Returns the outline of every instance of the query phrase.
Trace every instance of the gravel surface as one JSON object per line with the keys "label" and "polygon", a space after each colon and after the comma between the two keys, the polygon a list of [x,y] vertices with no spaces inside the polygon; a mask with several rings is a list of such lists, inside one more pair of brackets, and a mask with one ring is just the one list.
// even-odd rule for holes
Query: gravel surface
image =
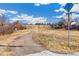
{"label": "gravel surface", "polygon": [[79,56],[79,51],[78,53],[68,54],[62,54],[51,52],[47,50],[40,52],[27,55],[28,56]]}
{"label": "gravel surface", "polygon": [[62,56],[62,55],[66,56],[68,54],[59,54],[51,52],[47,50],[37,53],[26,55],[29,56]]}
{"label": "gravel surface", "polygon": [[17,55],[15,56],[19,55],[17,56],[23,55],[21,56],[26,55],[40,52],[45,50],[45,48],[40,45],[36,43],[32,40],[32,35],[35,35],[33,34],[28,34],[30,35],[25,35],[23,36],[18,39],[17,39],[10,44],[11,45],[16,46],[20,46],[18,47],[11,47],[12,51],[13,51],[13,55]]}

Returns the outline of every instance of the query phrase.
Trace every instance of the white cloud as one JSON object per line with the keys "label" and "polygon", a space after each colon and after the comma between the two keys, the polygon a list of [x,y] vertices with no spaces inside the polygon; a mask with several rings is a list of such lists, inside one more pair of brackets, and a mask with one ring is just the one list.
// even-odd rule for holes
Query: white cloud
{"label": "white cloud", "polygon": [[[71,12],[79,12],[79,3],[72,3],[74,4],[71,10]],[[60,7],[64,9],[63,7],[67,4],[65,3],[58,3],[62,6]]]}
{"label": "white cloud", "polygon": [[1,16],[8,13],[15,14],[17,14],[17,11],[8,10],[2,9],[0,9],[0,16]]}
{"label": "white cloud", "polygon": [[0,15],[6,14],[7,13],[6,10],[2,9],[0,9]]}
{"label": "white cloud", "polygon": [[63,14],[58,16],[53,16],[56,18],[65,18],[63,17],[67,14],[64,13]]}
{"label": "white cloud", "polygon": [[13,20],[13,22],[17,20],[24,20],[28,21],[28,24],[32,24],[39,23],[45,23],[47,19],[43,17],[36,17],[30,16],[26,14],[20,14],[22,15],[17,15],[17,17],[11,19],[12,22]]}
{"label": "white cloud", "polygon": [[65,3],[58,3],[61,5],[59,9],[55,9],[55,12],[59,12],[64,11],[66,13],[67,12],[63,7],[67,4]]}
{"label": "white cloud", "polygon": [[46,21],[46,19],[42,17],[36,17],[38,18],[34,18],[30,19],[30,22],[28,22],[34,24],[37,23],[45,23]]}
{"label": "white cloud", "polygon": [[36,6],[40,6],[40,4],[38,3],[33,4]]}
{"label": "white cloud", "polygon": [[79,14],[72,13],[74,14],[71,15],[72,19],[79,18]]}
{"label": "white cloud", "polygon": [[60,9],[56,9],[55,12],[59,12],[63,11],[66,12],[63,8],[58,8]]}
{"label": "white cloud", "polygon": [[79,2],[78,4],[74,4],[73,9],[72,7],[71,12],[79,12]]}
{"label": "white cloud", "polygon": [[[76,14],[74,13],[70,15],[70,19],[71,21],[77,18],[79,18],[79,14]],[[68,15],[66,14],[64,14],[63,17],[67,22],[68,20]]]}
{"label": "white cloud", "polygon": [[62,18],[63,16],[61,14],[60,16],[56,16],[55,18]]}
{"label": "white cloud", "polygon": [[8,10],[5,12],[13,14],[17,14],[19,12],[15,11]]}
{"label": "white cloud", "polygon": [[[60,8],[55,10],[55,12],[59,12],[64,11],[64,13],[62,15],[58,16],[55,17],[57,18],[62,18],[63,16],[64,19],[68,19],[68,16],[65,14],[67,13],[63,7],[67,4],[65,3],[58,3],[62,6]],[[71,12],[79,12],[79,3],[76,4],[76,2],[71,10]],[[71,13],[73,14],[69,16],[73,19],[79,17],[79,14],[77,14],[73,13],[75,14]]]}
{"label": "white cloud", "polygon": [[45,5],[49,5],[51,3],[36,3],[33,5],[38,6]]}

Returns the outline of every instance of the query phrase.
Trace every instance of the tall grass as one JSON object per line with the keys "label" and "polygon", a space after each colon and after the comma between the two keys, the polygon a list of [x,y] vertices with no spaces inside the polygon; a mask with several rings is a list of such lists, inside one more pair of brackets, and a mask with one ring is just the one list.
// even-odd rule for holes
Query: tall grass
{"label": "tall grass", "polygon": [[[72,34],[71,33],[72,38],[71,36],[72,40],[70,42],[70,48],[68,45],[68,34],[67,30],[46,30],[42,31],[44,30],[39,30],[37,33],[37,35],[33,36],[34,41],[39,43],[40,44],[41,44],[49,50],[52,51],[60,53],[70,53],[79,51],[79,46],[77,44],[79,43],[78,36],[79,38],[78,34],[79,32],[77,31],[78,32],[73,31],[71,32]],[[74,33],[75,33],[75,34],[74,35]]]}

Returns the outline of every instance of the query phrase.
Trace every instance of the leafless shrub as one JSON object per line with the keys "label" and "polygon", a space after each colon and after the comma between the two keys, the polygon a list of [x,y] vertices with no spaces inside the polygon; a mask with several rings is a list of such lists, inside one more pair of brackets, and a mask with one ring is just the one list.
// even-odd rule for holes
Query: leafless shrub
{"label": "leafless shrub", "polygon": [[14,25],[12,24],[7,24],[5,25],[0,27],[0,35],[7,34],[9,34],[13,32],[14,30]]}

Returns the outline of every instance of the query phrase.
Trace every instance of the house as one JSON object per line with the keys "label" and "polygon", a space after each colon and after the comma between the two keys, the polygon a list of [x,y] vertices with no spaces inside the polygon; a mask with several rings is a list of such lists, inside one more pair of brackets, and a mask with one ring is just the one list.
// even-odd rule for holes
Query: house
{"label": "house", "polygon": [[20,24],[16,24],[14,25],[15,29],[15,30],[19,30],[21,27],[21,25]]}
{"label": "house", "polygon": [[[79,22],[71,21],[73,22],[70,22],[69,28],[70,30],[75,29],[79,30]],[[65,27],[68,31],[68,22],[65,22]]]}

